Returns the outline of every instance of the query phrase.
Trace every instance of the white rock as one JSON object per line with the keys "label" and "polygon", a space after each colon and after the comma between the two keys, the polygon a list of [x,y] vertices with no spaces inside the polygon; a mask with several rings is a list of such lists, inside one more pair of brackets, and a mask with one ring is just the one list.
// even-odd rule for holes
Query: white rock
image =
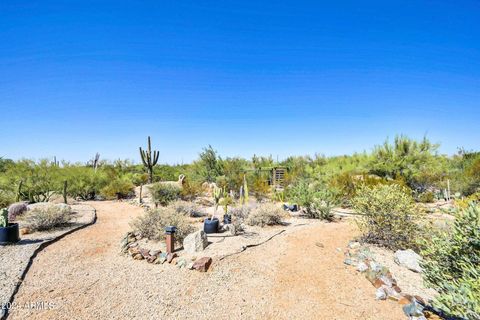
{"label": "white rock", "polygon": [[422,269],[419,263],[420,259],[421,261],[421,256],[420,256],[412,250],[408,249],[409,250],[397,250],[394,255],[394,261],[399,265],[407,268],[412,271],[419,273],[421,273]]}
{"label": "white rock", "polygon": [[368,267],[366,263],[362,262],[361,262],[359,263],[358,263],[357,267],[357,271],[362,272],[366,272],[364,271],[368,270]]}
{"label": "white rock", "polygon": [[206,233],[202,230],[200,230],[191,234],[190,234],[184,239],[183,244],[184,251],[187,253],[194,253],[202,251],[207,247],[208,243],[208,239]]}

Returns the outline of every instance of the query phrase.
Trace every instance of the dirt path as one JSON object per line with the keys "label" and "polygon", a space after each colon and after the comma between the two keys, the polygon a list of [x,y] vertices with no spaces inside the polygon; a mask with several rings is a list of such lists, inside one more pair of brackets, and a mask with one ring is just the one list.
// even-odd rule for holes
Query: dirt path
{"label": "dirt path", "polygon": [[[11,311],[10,319],[132,319],[156,319],[162,316],[174,319],[186,318],[207,319],[404,319],[400,306],[390,301],[374,301],[374,288],[360,275],[343,265],[343,254],[336,248],[344,248],[355,230],[347,223],[320,223],[280,235],[266,244],[214,264],[210,272],[205,274],[186,270],[180,270],[171,265],[153,265],[119,256],[119,239],[129,228],[128,224],[132,218],[141,214],[143,210],[125,203],[113,202],[91,202],[97,210],[98,221],[95,225],[73,234],[50,246],[37,257],[15,300],[17,307]],[[36,303],[37,308],[25,307],[25,303]],[[53,308],[45,308],[49,302]]]}

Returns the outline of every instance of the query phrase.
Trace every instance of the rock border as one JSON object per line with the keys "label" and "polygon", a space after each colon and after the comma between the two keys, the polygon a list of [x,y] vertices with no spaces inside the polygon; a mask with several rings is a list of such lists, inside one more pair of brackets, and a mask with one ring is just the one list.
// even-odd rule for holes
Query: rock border
{"label": "rock border", "polygon": [[9,315],[9,310],[6,305],[11,305],[14,303],[15,297],[19,290],[30,268],[38,254],[50,245],[75,232],[79,230],[83,229],[96,223],[97,217],[96,209],[93,206],[86,205],[91,208],[92,218],[86,223],[79,226],[73,228],[50,239],[43,241],[33,252],[29,258],[27,263],[24,267],[20,277],[17,281],[8,301],[6,302],[2,302],[0,313],[0,320],[6,320]]}

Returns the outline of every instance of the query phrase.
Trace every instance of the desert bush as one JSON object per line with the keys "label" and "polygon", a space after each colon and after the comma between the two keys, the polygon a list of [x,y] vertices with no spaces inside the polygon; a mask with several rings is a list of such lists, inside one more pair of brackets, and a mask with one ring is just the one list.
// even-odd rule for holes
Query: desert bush
{"label": "desert bush", "polygon": [[476,193],[461,199],[455,199],[455,204],[458,208],[462,209],[466,209],[467,208],[472,204],[476,204],[480,203],[480,192],[479,192],[477,193]]}
{"label": "desert bush", "polygon": [[182,187],[180,193],[181,198],[184,200],[192,200],[199,196],[200,196],[203,191],[201,184],[202,183],[195,182],[188,179],[185,179]]}
{"label": "desert bush", "polygon": [[434,193],[430,191],[425,191],[427,192],[420,193],[418,196],[418,201],[422,203],[433,203],[435,199],[435,197]]}
{"label": "desert bush", "polygon": [[256,226],[277,225],[282,223],[282,220],[285,216],[285,212],[281,208],[274,204],[270,203],[259,204],[259,206],[251,212],[245,222],[249,225]]}
{"label": "desert bush", "polygon": [[231,214],[234,221],[237,220],[243,223],[247,218],[249,215],[251,210],[250,209],[248,206],[237,206],[239,207],[234,207],[230,208],[229,214]]}
{"label": "desert bush", "polygon": [[439,295],[434,300],[433,305],[446,312],[451,316],[461,317],[467,319],[480,319],[480,207],[471,204],[468,208],[457,213],[452,229],[435,233],[424,242],[424,248],[421,253],[423,257],[422,265],[425,282],[431,287],[438,291]]}
{"label": "desert bush", "polygon": [[118,178],[113,180],[104,187],[101,191],[101,195],[107,199],[123,199],[133,194],[134,184],[130,181]]}
{"label": "desert bush", "polygon": [[67,191],[68,195],[74,198],[79,198],[83,200],[90,200],[94,199],[107,184],[108,180],[107,176],[101,171],[96,171],[92,168],[88,167],[72,166],[68,166],[63,169],[63,173],[64,179],[68,182],[68,186]]}
{"label": "desert bush", "polygon": [[21,160],[15,163],[15,165],[9,165],[4,175],[3,181],[4,185],[9,186],[11,191],[15,192],[21,182],[22,186],[20,190],[20,200],[25,200],[31,202],[48,202],[51,197],[61,189],[63,182],[61,179],[59,166],[45,159],[38,162],[30,160]]}
{"label": "desert bush", "polygon": [[131,224],[134,230],[141,233],[145,237],[151,240],[162,241],[165,237],[165,226],[174,226],[178,229],[175,234],[175,238],[180,244],[186,236],[196,230],[189,222],[187,217],[182,213],[177,213],[173,207],[161,207],[156,209],[147,211],[146,213],[134,220]]}
{"label": "desert bush", "polygon": [[179,199],[181,193],[181,189],[179,186],[167,183],[155,183],[149,187],[152,198],[155,204],[165,206],[171,202]]}
{"label": "desert bush", "polygon": [[336,203],[335,198],[331,193],[327,191],[317,192],[314,199],[306,209],[307,215],[312,218],[325,220],[332,221],[334,217],[333,209]]}
{"label": "desert bush", "polygon": [[0,208],[5,208],[15,201],[15,198],[14,193],[8,190],[1,190],[0,188]]}
{"label": "desert bush", "polygon": [[416,211],[416,207],[413,199],[408,189],[395,184],[391,185],[379,185],[371,187],[361,187],[352,201],[354,209],[363,216],[357,220],[359,227],[363,234],[363,240],[370,243],[375,243],[391,249],[417,248],[415,241],[419,233],[419,227],[417,223],[420,219],[421,213]]}
{"label": "desert bush", "polygon": [[412,189],[419,192],[423,192],[443,178],[445,170],[444,166],[446,161],[444,157],[437,155],[438,145],[430,142],[426,137],[420,141],[416,141],[401,135],[394,138],[393,144],[390,144],[388,140],[382,145],[376,146],[373,152],[373,156],[369,165],[370,172],[379,176],[387,178],[394,179],[401,177],[407,184]]}
{"label": "desert bush", "polygon": [[334,193],[319,185],[315,186],[310,184],[305,180],[299,180],[297,183],[287,188],[287,198],[291,201],[303,207],[305,214],[311,218],[330,220],[334,219],[332,209],[337,203],[336,196]]}
{"label": "desert bush", "polygon": [[177,200],[169,204],[169,207],[173,208],[177,213],[183,214],[183,215],[192,217],[201,216],[201,212],[199,207],[194,203],[189,201],[179,200]]}
{"label": "desert bush", "polygon": [[69,206],[49,205],[35,207],[26,213],[22,219],[26,227],[27,227],[32,231],[41,231],[50,230],[67,225],[71,221],[72,215],[71,209]]}

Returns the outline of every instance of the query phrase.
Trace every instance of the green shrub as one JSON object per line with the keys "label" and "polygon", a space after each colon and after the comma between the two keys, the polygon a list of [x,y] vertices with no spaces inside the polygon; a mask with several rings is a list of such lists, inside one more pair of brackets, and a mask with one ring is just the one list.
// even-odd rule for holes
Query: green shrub
{"label": "green shrub", "polygon": [[310,185],[306,180],[301,180],[287,189],[287,199],[303,207],[306,215],[311,218],[323,219],[328,220],[332,220],[334,216],[332,210],[337,203],[335,194],[322,187]]}
{"label": "green shrub", "polygon": [[381,245],[391,249],[395,249],[416,248],[415,240],[419,234],[419,227],[417,223],[420,221],[421,213],[416,211],[416,207],[412,197],[407,189],[395,184],[390,185],[379,185],[371,187],[361,187],[352,201],[354,209],[363,216],[357,220],[359,227],[363,234],[363,240],[367,242]]}
{"label": "green shrub", "polygon": [[4,208],[8,207],[11,203],[15,202],[15,198],[14,193],[8,190],[1,190],[0,188],[0,208]]}
{"label": "green shrub", "polygon": [[284,210],[274,204],[270,203],[265,203],[260,205],[250,213],[246,221],[247,225],[258,226],[275,225],[282,224],[282,220],[285,216]]}
{"label": "green shrub", "polygon": [[193,182],[187,179],[185,179],[182,187],[180,193],[181,198],[184,200],[192,200],[199,196],[200,196],[203,191],[201,184],[197,182]]}
{"label": "green shrub", "polygon": [[153,184],[149,187],[152,198],[155,204],[165,206],[171,202],[176,200],[180,198],[181,193],[181,189],[179,186],[168,183],[160,183],[162,182]]}
{"label": "green shrub", "polygon": [[333,208],[334,208],[336,202],[334,197],[330,192],[325,191],[323,192],[317,192],[313,201],[307,208],[306,211],[307,215],[312,218],[325,220],[332,221],[334,218]]}
{"label": "green shrub", "polygon": [[96,195],[100,194],[101,190],[107,185],[108,181],[107,175],[100,171],[95,172],[94,168],[86,167],[69,166],[63,169],[64,179],[68,181],[68,186],[67,191],[68,195],[74,198],[79,198],[83,200],[90,200],[94,199]]}
{"label": "green shrub", "polygon": [[106,186],[101,190],[101,195],[107,199],[123,199],[129,197],[133,192],[134,186],[132,182],[122,179],[118,178],[113,180]]}
{"label": "green shrub", "polygon": [[435,199],[435,197],[434,193],[430,191],[426,191],[418,195],[418,201],[422,203],[433,203]]}
{"label": "green shrub", "polygon": [[34,208],[26,213],[22,219],[24,225],[32,231],[46,231],[65,226],[71,221],[72,215],[71,208],[68,206],[48,204],[47,203],[43,206],[39,206]]}
{"label": "green shrub", "polygon": [[141,216],[135,219],[131,224],[134,230],[141,233],[145,237],[151,240],[163,241],[165,237],[165,226],[174,226],[178,229],[175,234],[175,238],[180,244],[187,235],[195,231],[195,229],[189,222],[187,217],[182,213],[178,213],[173,207],[161,207],[154,210],[150,210]]}
{"label": "green shrub", "polygon": [[423,257],[422,265],[425,282],[431,287],[438,291],[439,295],[434,300],[433,305],[441,309],[450,315],[470,319],[480,319],[480,207],[471,204],[468,208],[457,213],[452,230],[438,232],[424,241],[425,246],[421,253]]}

